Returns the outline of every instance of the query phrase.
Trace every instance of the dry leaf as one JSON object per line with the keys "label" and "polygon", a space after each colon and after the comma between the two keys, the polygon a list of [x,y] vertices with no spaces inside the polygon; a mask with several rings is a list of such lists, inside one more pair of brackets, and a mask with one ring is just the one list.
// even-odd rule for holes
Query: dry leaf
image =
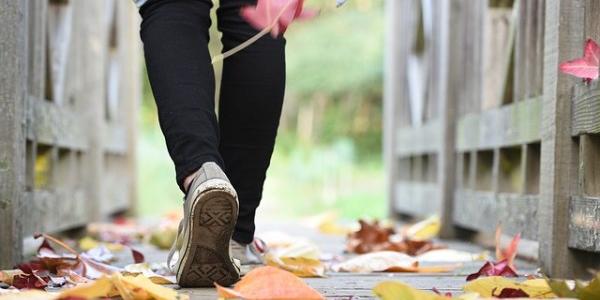
{"label": "dry leaf", "polygon": [[232,288],[223,287],[215,283],[219,296],[223,298],[262,299],[266,300],[270,299],[307,300],[325,299],[322,295],[308,285],[301,279],[290,272],[269,266],[265,266],[254,269],[247,274]]}
{"label": "dry leaf", "polygon": [[140,274],[150,279],[153,283],[158,284],[176,284],[175,276],[171,276],[167,277],[167,276],[160,275],[154,272],[151,267],[148,263],[139,263],[137,264],[133,264],[125,266],[124,269],[123,275],[138,275]]}
{"label": "dry leaf", "polygon": [[411,226],[406,230],[405,235],[406,238],[411,240],[418,241],[423,241],[430,240],[437,236],[441,228],[441,222],[439,217],[434,215]]}
{"label": "dry leaf", "polygon": [[576,298],[582,300],[591,300],[600,299],[600,273],[597,273],[594,279],[587,283],[576,281],[575,280],[573,289],[568,282],[564,280],[547,280],[547,284],[551,287],[552,291],[560,297],[567,297]]}
{"label": "dry leaf", "polygon": [[443,248],[441,246],[435,245],[430,241],[420,240],[403,239],[399,236],[395,235],[395,231],[393,228],[380,225],[378,221],[370,223],[363,220],[359,220],[360,228],[359,230],[349,235],[347,242],[347,251],[353,253],[361,254],[365,253],[381,251],[393,251],[402,252],[411,255],[418,255],[431,250]]}
{"label": "dry leaf", "polygon": [[509,266],[514,267],[513,262],[517,255],[518,247],[521,238],[521,234],[519,233],[513,237],[513,238],[506,249],[501,249],[501,239],[502,231],[499,225],[496,230],[495,238],[496,248],[496,257],[497,261],[507,260]]}
{"label": "dry leaf", "polygon": [[427,292],[416,289],[408,285],[401,282],[393,281],[385,281],[378,284],[373,288],[373,292],[382,300],[445,300],[450,299],[444,296],[431,292]]}
{"label": "dry leaf", "polygon": [[381,251],[361,255],[350,259],[344,262],[337,264],[332,267],[335,272],[357,272],[361,273],[380,272],[393,268],[400,269],[408,269],[415,268],[419,265],[416,259],[406,254],[393,251]]}
{"label": "dry leaf", "polygon": [[492,262],[488,261],[475,273],[468,275],[466,279],[467,281],[471,281],[483,276],[494,276],[515,277],[519,277],[515,269],[509,265],[508,266],[508,261],[504,260],[497,263]]}
{"label": "dry leaf", "polygon": [[587,39],[584,50],[584,55],[583,57],[564,62],[562,62],[559,66],[560,71],[588,81],[594,80],[598,78],[599,67],[600,61],[600,46],[592,39]]}
{"label": "dry leaf", "polygon": [[18,269],[15,269],[11,270],[4,270],[0,271],[0,281],[9,285],[12,285],[13,282],[13,278],[16,276],[25,275],[22,270]]}
{"label": "dry leaf", "polygon": [[274,255],[268,252],[265,256],[265,263],[268,265],[280,268],[285,270],[291,272],[297,276],[302,277],[325,277],[325,267],[320,260],[306,257],[279,257]]}
{"label": "dry leaf", "polygon": [[520,282],[502,277],[498,276],[494,276],[490,277],[480,278],[466,284],[462,289],[466,292],[474,292],[483,297],[491,297],[498,296],[501,292],[503,290],[507,288],[514,289],[520,289],[532,298],[555,298],[557,297],[552,291],[547,282],[543,279],[533,279]]}
{"label": "dry leaf", "polygon": [[110,277],[104,277],[99,279],[92,282],[87,283],[78,285],[69,289],[65,290],[60,293],[59,298],[74,297],[80,297],[86,299],[90,299],[106,297],[114,297],[118,295],[118,294],[111,281]]}

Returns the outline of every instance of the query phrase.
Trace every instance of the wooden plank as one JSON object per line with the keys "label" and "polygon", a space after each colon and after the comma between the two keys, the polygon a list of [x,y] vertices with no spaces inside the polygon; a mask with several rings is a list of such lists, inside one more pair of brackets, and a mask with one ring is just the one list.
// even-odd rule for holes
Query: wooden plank
{"label": "wooden plank", "polygon": [[567,248],[569,219],[568,215],[570,195],[577,190],[578,153],[577,144],[572,140],[570,131],[572,102],[570,100],[572,86],[579,80],[557,72],[559,62],[567,60],[581,55],[581,46],[585,40],[583,27],[585,0],[546,0],[544,57],[544,90],[541,159],[540,198],[538,210],[539,224],[538,239],[540,243],[540,264],[544,273],[553,277],[572,277],[577,274],[584,275],[583,264],[575,259],[575,255]]}
{"label": "wooden plank", "polygon": [[442,140],[442,130],[440,120],[432,120],[418,127],[407,127],[399,128],[395,134],[396,136],[395,152],[398,157],[403,157],[428,153],[434,153],[439,151]]}
{"label": "wooden plank", "polygon": [[385,2],[386,8],[386,26],[388,29],[386,36],[385,62],[386,74],[384,78],[383,116],[384,124],[384,131],[383,138],[384,142],[383,151],[386,169],[387,179],[388,210],[391,215],[394,212],[395,186],[399,171],[397,162],[396,151],[396,130],[401,122],[407,123],[411,120],[406,118],[406,106],[400,102],[405,99],[404,79],[405,59],[407,53],[403,45],[402,33],[403,29],[402,25],[405,20],[401,16],[407,1],[388,0]]}
{"label": "wooden plank", "polygon": [[24,126],[25,104],[27,85],[27,34],[28,12],[27,1],[0,0],[0,49],[0,70],[0,116],[0,162],[0,246],[0,269],[12,268],[22,257],[22,224],[24,211],[19,207],[23,204],[22,192],[25,186],[25,158],[26,148]]}
{"label": "wooden plank", "polygon": [[529,58],[528,55],[529,51],[528,50],[531,45],[529,41],[530,15],[532,7],[529,3],[538,1],[528,1],[519,6],[518,13],[517,25],[515,29],[514,64],[513,100],[516,101],[527,99],[528,77],[528,62]]}
{"label": "wooden plank", "polygon": [[457,151],[466,151],[476,149],[488,149],[522,144],[536,142],[540,140],[541,126],[542,101],[539,97],[504,106],[500,108],[483,112],[479,114],[469,114],[460,118],[457,123],[456,144]]}
{"label": "wooden plank", "polygon": [[432,183],[409,181],[398,181],[395,185],[396,191],[395,195],[396,195],[394,207],[396,213],[402,213],[420,217],[426,217],[435,214],[439,214],[441,207],[440,201],[441,197],[439,187],[437,183]]}
{"label": "wooden plank", "polygon": [[79,187],[74,189],[59,188],[55,188],[51,190],[36,190],[33,192],[27,192],[23,195],[27,203],[23,206],[29,213],[28,218],[23,221],[23,233],[26,235],[31,235],[36,232],[56,232],[86,225],[89,221],[88,216],[90,208],[89,198],[86,194],[85,188]]}
{"label": "wooden plank", "polygon": [[137,7],[131,2],[127,2],[117,1],[121,8],[123,21],[121,43],[123,45],[123,55],[121,58],[123,84],[123,91],[121,100],[124,104],[123,111],[128,112],[126,117],[124,117],[124,125],[126,129],[127,143],[127,153],[126,172],[122,175],[129,179],[127,195],[130,213],[135,213],[137,197],[136,179],[137,175],[137,133],[139,113],[138,113],[141,96],[142,87],[141,80],[142,76],[141,71],[142,69],[140,64],[142,60],[141,56],[142,50],[139,34],[140,19]]}
{"label": "wooden plank", "polygon": [[510,234],[521,232],[523,237],[532,240],[537,240],[537,232],[538,228],[537,215],[537,204],[539,200],[539,196],[533,195],[507,194],[498,194],[491,192],[484,192],[464,190],[456,190],[455,197],[454,222],[458,225],[465,228],[477,231],[490,233],[494,231],[499,224],[502,224],[505,233]]}
{"label": "wooden plank", "polygon": [[45,95],[46,47],[47,30],[46,26],[47,22],[47,12],[48,0],[30,0],[29,9],[29,25],[28,33],[29,38],[28,43],[29,57],[28,70],[29,74],[28,95],[38,98],[43,99]]}
{"label": "wooden plank", "polygon": [[39,144],[52,145],[60,147],[73,149],[84,150],[88,148],[88,141],[89,131],[82,124],[86,124],[86,117],[69,106],[59,106],[49,101],[44,100],[40,98],[28,97],[28,112],[30,115],[27,119],[27,138],[30,140],[36,140]]}
{"label": "wooden plank", "polygon": [[573,87],[572,110],[572,114],[571,135],[576,136],[586,134],[600,134],[600,108],[600,86],[598,82],[594,82],[589,85],[581,83],[578,84]]}
{"label": "wooden plank", "polygon": [[[600,198],[578,197],[573,197],[570,199],[569,216],[569,236],[568,245],[573,248],[593,252],[600,252]],[[591,268],[594,266],[589,266],[587,267]]]}
{"label": "wooden plank", "polygon": [[600,197],[600,136],[595,136],[585,135],[580,137],[580,161],[579,165],[581,166],[580,171],[580,181],[581,188],[578,194],[582,194],[585,196],[596,197]]}

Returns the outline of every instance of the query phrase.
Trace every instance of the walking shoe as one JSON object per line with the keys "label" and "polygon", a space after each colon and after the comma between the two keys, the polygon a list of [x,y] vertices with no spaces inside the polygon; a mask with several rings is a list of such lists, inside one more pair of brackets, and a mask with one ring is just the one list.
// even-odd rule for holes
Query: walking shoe
{"label": "walking shoe", "polygon": [[177,283],[182,287],[214,287],[214,282],[224,286],[229,286],[238,281],[240,276],[240,265],[231,256],[229,243],[237,220],[239,206],[236,193],[226,176],[217,164],[208,161],[201,167],[190,185],[184,204],[184,216],[179,225],[177,236],[167,259],[167,263],[172,272],[176,274]]}
{"label": "walking shoe", "polygon": [[234,240],[230,240],[230,247],[232,255],[235,259],[239,260],[242,266],[247,265],[251,265],[264,264],[263,256],[266,252],[266,243],[256,237],[250,244],[241,244]]}

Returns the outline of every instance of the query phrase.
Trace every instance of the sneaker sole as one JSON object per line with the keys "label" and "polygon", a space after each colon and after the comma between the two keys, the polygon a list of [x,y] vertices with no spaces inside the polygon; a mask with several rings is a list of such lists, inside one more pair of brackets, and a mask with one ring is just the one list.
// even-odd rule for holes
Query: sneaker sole
{"label": "sneaker sole", "polygon": [[223,286],[230,286],[239,280],[240,276],[239,271],[234,265],[229,254],[229,241],[233,233],[237,219],[238,211],[238,203],[234,195],[226,190],[222,182],[220,186],[209,187],[194,198],[188,225],[189,233],[187,240],[184,240],[184,248],[177,274],[177,282],[182,287],[213,287],[215,282]]}

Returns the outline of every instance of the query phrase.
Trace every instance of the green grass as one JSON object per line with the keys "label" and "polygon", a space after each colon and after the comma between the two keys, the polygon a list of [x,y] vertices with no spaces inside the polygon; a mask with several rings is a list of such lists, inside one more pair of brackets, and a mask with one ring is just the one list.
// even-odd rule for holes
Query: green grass
{"label": "green grass", "polygon": [[[331,145],[300,145],[292,137],[283,135],[279,140],[294,143],[296,145],[282,145],[279,141],[275,151],[266,181],[260,215],[275,219],[307,216],[329,211],[336,211],[343,219],[353,219],[361,217],[385,217],[385,207],[384,179],[381,162],[376,160],[357,163],[354,154],[352,142],[343,139]],[[158,128],[144,128],[141,132],[138,144],[138,176],[139,214],[147,216],[156,216],[172,210],[180,209],[182,195],[175,182],[173,165],[167,153],[163,138]],[[283,149],[292,149],[284,152]]]}

